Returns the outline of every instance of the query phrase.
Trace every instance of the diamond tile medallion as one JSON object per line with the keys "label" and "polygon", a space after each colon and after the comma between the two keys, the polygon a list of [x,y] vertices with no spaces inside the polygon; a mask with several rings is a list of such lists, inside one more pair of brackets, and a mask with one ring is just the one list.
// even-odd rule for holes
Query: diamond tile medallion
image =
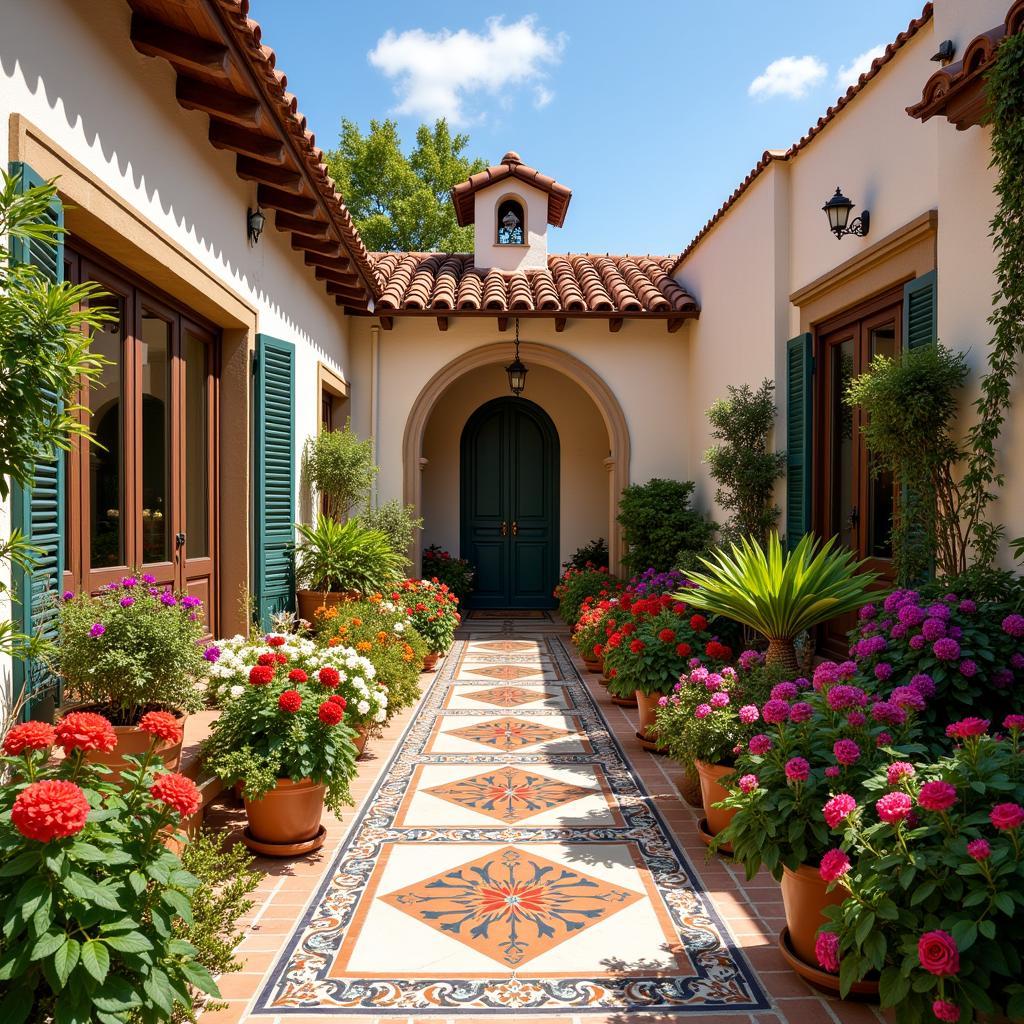
{"label": "diamond tile medallion", "polygon": [[528,620],[516,625],[515,639],[498,639],[469,623],[469,639],[457,641],[413,720],[248,1013],[254,1019],[322,1018],[445,1019],[538,1016],[628,1018],[634,1013],[680,1015],[749,1014],[769,1006],[766,996],[638,781],[558,636],[531,629]]}

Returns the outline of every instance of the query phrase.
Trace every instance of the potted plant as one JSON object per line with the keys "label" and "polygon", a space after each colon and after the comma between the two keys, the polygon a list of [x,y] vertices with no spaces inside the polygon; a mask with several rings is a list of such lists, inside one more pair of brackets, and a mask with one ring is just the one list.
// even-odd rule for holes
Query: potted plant
{"label": "potted plant", "polygon": [[603,643],[605,639],[604,622],[607,614],[615,605],[615,599],[602,599],[596,602],[589,596],[584,602],[579,618],[572,632],[571,640],[589,672],[598,673],[603,669]]}
{"label": "potted plant", "polygon": [[663,747],[657,735],[655,718],[659,697],[670,694],[692,657],[706,657],[713,661],[731,660],[732,652],[709,634],[707,621],[702,615],[692,614],[684,603],[664,596],[629,601],[630,619],[617,628],[608,638],[604,649],[605,663],[609,678],[609,692],[614,696],[635,698],[638,709],[638,738],[645,749],[661,751]]}
{"label": "potted plant", "polygon": [[300,617],[309,622],[314,621],[316,610],[376,592],[388,590],[401,578],[403,556],[394,551],[387,536],[382,532],[364,527],[357,519],[341,523],[321,513],[313,525],[297,524],[300,541],[296,550],[296,578],[299,588],[297,592]]}
{"label": "potted plant", "polygon": [[708,558],[699,558],[705,571],[691,571],[687,574],[697,588],[678,595],[696,607],[723,616],[759,632],[768,639],[767,663],[781,665],[795,676],[798,671],[795,637],[830,618],[858,609],[877,574],[861,572],[850,551],[835,548],[835,537],[821,545],[811,534],[804,535],[792,552],[784,554],[777,534],[770,533],[766,547],[744,536],[727,551],[719,548]]}
{"label": "potted plant", "polygon": [[763,728],[748,740],[746,751],[737,756],[729,796],[722,805],[736,812],[730,824],[713,840],[712,849],[728,842],[751,879],[763,865],[780,881],[788,924],[779,942],[792,959],[813,967],[816,963],[815,942],[825,906],[842,902],[843,891],[830,889],[819,873],[820,859],[833,844],[830,832],[850,814],[858,802],[864,782],[881,766],[917,751],[918,716],[929,698],[916,686],[897,686],[886,696],[866,690],[854,664],[823,662],[816,667],[812,684],[802,680],[777,683],[759,711]]}
{"label": "potted plant", "polygon": [[422,551],[422,574],[424,578],[446,584],[462,605],[472,592],[475,569],[467,559],[453,556],[445,549],[433,543]]}
{"label": "potted plant", "polygon": [[[242,794],[249,823],[242,839],[252,851],[272,856],[297,856],[317,850],[327,835],[321,821],[324,804],[337,813],[350,801],[349,783],[356,770],[355,732],[347,718],[347,699],[337,692],[343,672],[325,665],[313,675],[291,663],[277,646],[262,654],[249,671],[244,691],[224,705],[204,745],[207,767],[229,787],[242,782]],[[373,669],[352,651],[351,656],[363,672]]]}
{"label": "potted plant", "polygon": [[458,609],[458,599],[445,584],[427,580],[405,580],[397,590],[409,616],[413,627],[425,640],[429,650],[423,666],[425,671],[433,671],[439,657],[451,647],[456,629],[461,619]]}
{"label": "potted plant", "polygon": [[872,972],[878,975],[882,1009],[892,1009],[899,1024],[929,1020],[954,1021],[1024,1019],[1024,984],[1021,971],[1024,928],[1024,714],[1010,714],[1002,722],[1005,738],[993,738],[986,720],[971,716],[949,725],[946,755],[917,765],[895,762],[880,768],[863,786],[864,797],[832,834],[841,840],[822,859],[822,870],[829,878],[840,879],[851,895],[839,907],[831,908],[818,940],[823,967],[837,973],[841,996]]}
{"label": "potted plant", "polygon": [[375,463],[373,438],[362,440],[352,430],[348,420],[342,430],[322,431],[307,439],[303,450],[302,471],[304,480],[309,486],[321,512],[332,520],[340,521],[348,516],[354,509],[367,504],[378,469]]}
{"label": "potted plant", "polygon": [[[113,1019],[167,1020],[192,1013],[198,991],[220,996],[196,946],[181,936],[178,923],[190,924],[197,881],[164,840],[201,807],[201,796],[192,780],[165,770],[156,750],[167,733],[178,725],[167,712],[151,712],[142,718],[142,729],[150,744],[140,756],[129,755],[119,785],[104,767],[92,763],[89,754],[107,751],[115,742],[114,726],[101,716],[84,712],[77,723],[71,714],[55,727],[34,720],[14,726],[3,736],[1,764],[6,782],[0,786],[0,901],[7,911],[0,946],[0,975],[4,980],[0,1016],[6,1024],[54,1020],[83,1021]],[[63,749],[62,759],[49,756],[56,745]]]}
{"label": "potted plant", "polygon": [[747,650],[739,656],[736,668],[727,666],[716,672],[699,665],[683,675],[669,696],[660,698],[656,721],[658,735],[663,737],[670,756],[684,768],[682,789],[685,797],[696,789],[696,799],[688,801],[704,808],[705,818],[698,824],[698,831],[706,842],[727,826],[735,812],[715,806],[729,795],[721,782],[722,778],[732,774],[737,754],[743,750],[760,725],[760,705],[769,699],[772,687],[781,680],[781,670],[763,665],[763,654]]}
{"label": "potted plant", "polygon": [[[186,714],[200,710],[204,699],[198,684],[210,663],[204,657],[202,603],[199,598],[157,586],[154,576],[142,572],[103,587],[98,595],[64,593],[58,611],[58,644],[51,664],[65,682],[64,702],[82,711],[104,714],[113,723],[117,742],[111,750],[91,750],[89,757],[118,771],[126,766],[125,755],[146,752],[151,738],[138,728],[141,717],[150,710],[173,712],[182,728]],[[180,759],[181,737],[175,742],[163,741],[158,752],[168,767],[176,770]]]}
{"label": "potted plant", "polygon": [[558,610],[561,617],[571,630],[578,619],[584,601],[588,596],[597,599],[612,597],[623,589],[622,581],[610,574],[606,566],[589,565],[584,568],[570,567],[564,571],[552,595],[559,601]]}

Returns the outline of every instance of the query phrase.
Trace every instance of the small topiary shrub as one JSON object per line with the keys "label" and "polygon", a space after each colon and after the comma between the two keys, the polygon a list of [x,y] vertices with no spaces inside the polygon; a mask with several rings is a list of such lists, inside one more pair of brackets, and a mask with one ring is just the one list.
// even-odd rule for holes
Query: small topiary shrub
{"label": "small topiary shrub", "polygon": [[631,572],[638,573],[650,568],[662,571],[678,568],[685,569],[695,564],[698,556],[707,550],[713,535],[714,525],[690,505],[695,483],[653,478],[643,485],[629,485],[622,492],[618,521],[623,528],[628,551],[622,560]]}
{"label": "small topiary shrub", "polygon": [[604,538],[597,538],[576,549],[568,561],[561,564],[564,571],[571,568],[584,569],[590,566],[605,566],[609,564],[609,552],[607,543]]}

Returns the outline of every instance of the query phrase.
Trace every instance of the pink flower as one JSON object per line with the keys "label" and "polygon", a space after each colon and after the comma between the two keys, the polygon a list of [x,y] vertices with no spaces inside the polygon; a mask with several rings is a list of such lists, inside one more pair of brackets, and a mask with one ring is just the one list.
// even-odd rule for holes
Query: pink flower
{"label": "pink flower", "polygon": [[959,668],[960,674],[967,678],[971,678],[977,674],[979,670],[977,663],[971,659],[965,659],[960,663]]}
{"label": "pink flower", "polygon": [[739,788],[743,793],[748,794],[756,790],[760,784],[758,778],[755,774],[749,773],[742,776],[739,780],[738,784]]}
{"label": "pink flower", "polygon": [[961,1011],[957,1005],[947,1000],[937,999],[932,1004],[932,1011],[937,1020],[950,1024],[954,1024],[960,1019]]}
{"label": "pink flower", "polygon": [[813,715],[813,709],[812,705],[805,701],[797,701],[790,707],[790,720],[795,723],[802,723],[808,721]]}
{"label": "pink flower", "polygon": [[713,708],[722,708],[729,705],[730,701],[728,693],[724,691],[718,691],[711,695],[710,702]]}
{"label": "pink flower", "polygon": [[790,781],[800,782],[808,779],[810,772],[810,767],[808,761],[801,757],[795,757],[786,762],[785,769],[785,774]]}
{"label": "pink flower", "polygon": [[879,818],[890,825],[897,825],[906,819],[912,811],[912,799],[904,792],[893,792],[885,795],[878,800],[875,805]]}
{"label": "pink flower", "polygon": [[939,812],[947,810],[957,802],[957,791],[955,786],[945,781],[938,780],[926,782],[922,785],[918,795],[917,801],[920,806],[926,810]]}
{"label": "pink flower", "polygon": [[738,714],[740,722],[744,724],[752,724],[758,720],[760,716],[757,706],[751,704],[740,707]]}
{"label": "pink flower", "polygon": [[1024,714],[1012,714],[1003,719],[1003,727],[1010,731],[1019,731],[1024,730]]}
{"label": "pink flower", "polygon": [[839,763],[847,766],[855,764],[859,760],[861,753],[859,746],[852,739],[844,738],[836,741],[833,747],[833,753]]}
{"label": "pink flower", "polygon": [[767,723],[772,724],[777,724],[785,722],[789,716],[789,704],[783,700],[770,699],[764,706],[762,710],[762,716]]}
{"label": "pink flower", "polygon": [[887,781],[890,786],[895,786],[904,778],[914,777],[915,773],[913,765],[907,762],[894,762],[887,767]]}
{"label": "pink flower", "polygon": [[835,765],[825,767],[824,772],[825,776],[829,778],[836,778],[840,776],[841,770],[839,766]]}
{"label": "pink flower", "polygon": [[694,716],[698,719],[703,719],[712,714],[713,709],[709,704],[703,703],[695,707]]}
{"label": "pink flower", "polygon": [[989,817],[992,824],[997,828],[1004,831],[1012,831],[1020,828],[1024,821],[1024,807],[1012,802],[1006,802],[994,806],[991,811]]}
{"label": "pink flower", "polygon": [[853,728],[859,728],[865,725],[867,720],[865,715],[860,710],[853,710],[847,713],[847,723]]}
{"label": "pink flower", "polygon": [[880,748],[890,745],[893,740],[892,736],[887,732],[883,731],[876,736],[876,746]]}
{"label": "pink flower", "polygon": [[1024,615],[1014,613],[1007,616],[1003,619],[1001,626],[1002,630],[1008,635],[1015,638],[1024,638]]}
{"label": "pink flower", "polygon": [[823,807],[823,815],[830,828],[835,829],[853,813],[857,807],[856,801],[850,794],[840,793],[830,799]]}
{"label": "pink flower", "polygon": [[785,681],[777,684],[773,687],[770,693],[771,699],[775,700],[790,701],[796,698],[798,691],[796,684],[790,681]]}
{"label": "pink flower", "polygon": [[818,932],[815,941],[815,954],[819,964],[823,969],[831,973],[837,973],[840,967],[839,952],[839,938],[837,934],[830,932]]}
{"label": "pink flower", "polygon": [[763,755],[768,753],[772,748],[772,744],[771,740],[767,735],[761,734],[757,734],[750,739],[748,744],[748,748],[751,754],[758,755]]}
{"label": "pink flower", "polygon": [[929,642],[936,642],[945,636],[946,626],[944,621],[938,618],[929,618],[923,623],[921,635]]}
{"label": "pink flower", "polygon": [[932,648],[935,657],[944,661],[954,661],[958,659],[960,654],[960,646],[957,641],[949,637],[944,637],[935,641]]}
{"label": "pink flower", "polygon": [[833,882],[845,875],[851,869],[851,863],[846,853],[840,849],[830,849],[822,857],[819,868],[819,875],[825,882]]}
{"label": "pink flower", "polygon": [[977,839],[968,843],[966,848],[969,856],[976,861],[982,861],[988,859],[991,854],[991,847],[988,841],[984,839]]}
{"label": "pink flower", "polygon": [[918,945],[918,956],[921,966],[928,972],[940,977],[956,975],[960,968],[958,948],[953,938],[947,931],[935,930],[921,935]]}
{"label": "pink flower", "polygon": [[893,670],[891,664],[884,662],[879,662],[874,669],[874,676],[880,681],[886,681],[892,676]]}
{"label": "pink flower", "polygon": [[945,732],[947,737],[962,739],[969,737],[982,735],[987,732],[990,725],[989,721],[976,717],[968,717],[947,726]]}

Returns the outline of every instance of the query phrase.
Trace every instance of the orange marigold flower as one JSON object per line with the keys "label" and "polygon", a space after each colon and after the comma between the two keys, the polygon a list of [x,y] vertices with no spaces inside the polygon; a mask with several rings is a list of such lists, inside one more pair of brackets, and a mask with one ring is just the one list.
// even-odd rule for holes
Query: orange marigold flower
{"label": "orange marigold flower", "polygon": [[372,642],[366,641],[359,641],[356,645],[356,650],[361,653],[364,653],[372,650],[373,646]]}
{"label": "orange marigold flower", "polygon": [[14,725],[4,738],[2,748],[4,753],[10,755],[16,755],[21,753],[25,750],[43,750],[52,746],[56,740],[56,732],[50,724],[36,721],[30,721]]}
{"label": "orange marigold flower", "polygon": [[87,712],[72,712],[64,717],[56,726],[56,737],[66,754],[70,754],[72,750],[79,749],[84,752],[95,751],[111,752],[118,741],[111,722],[101,715]]}
{"label": "orange marigold flower", "polygon": [[81,832],[85,825],[90,808],[84,791],[73,782],[65,780],[44,780],[30,785],[18,795],[12,808],[11,819],[16,829],[26,838],[46,843],[56,839],[69,837]]}
{"label": "orange marigold flower", "polygon": [[354,617],[351,621],[353,626],[358,627],[362,625],[362,619],[358,618],[359,617]]}
{"label": "orange marigold flower", "polygon": [[333,636],[328,639],[327,644],[328,647],[334,647],[339,645],[341,641],[340,637],[336,636]]}
{"label": "orange marigold flower", "polygon": [[152,796],[176,810],[184,819],[199,811],[202,802],[200,792],[193,781],[180,773],[163,773],[157,775],[149,790]]}
{"label": "orange marigold flower", "polygon": [[139,729],[157,739],[161,739],[168,743],[175,744],[181,741],[183,733],[180,724],[174,715],[168,712],[160,711],[150,711],[143,715],[139,723]]}

